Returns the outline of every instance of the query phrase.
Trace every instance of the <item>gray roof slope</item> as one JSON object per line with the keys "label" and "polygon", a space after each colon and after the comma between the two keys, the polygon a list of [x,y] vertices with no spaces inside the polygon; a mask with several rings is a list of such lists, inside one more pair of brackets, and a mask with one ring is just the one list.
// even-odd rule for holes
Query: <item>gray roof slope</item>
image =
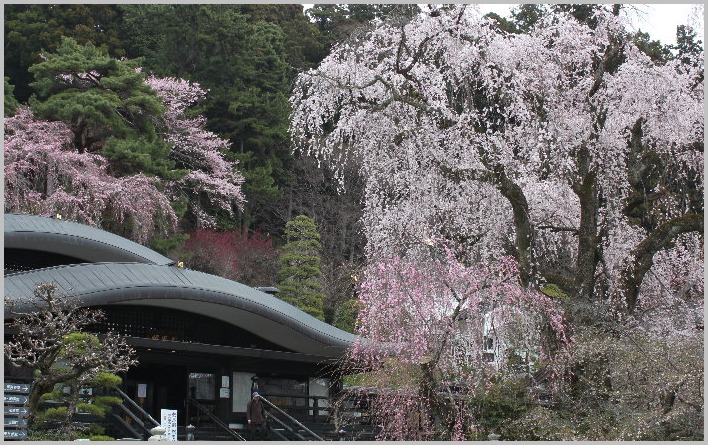
{"label": "gray roof slope", "polygon": [[[117,304],[143,305],[179,309],[215,318],[245,329],[293,351],[335,358],[340,357],[346,348],[352,345],[358,337],[327,324],[285,302],[270,295],[236,282],[216,276],[188,269],[155,265],[130,263],[97,263],[54,267],[6,275],[4,283],[5,295],[14,299],[30,296],[35,284],[42,282],[56,282],[61,292],[71,298],[78,298],[82,306]],[[5,318],[10,317],[6,309]]]}
{"label": "gray roof slope", "polygon": [[163,265],[173,264],[172,260],[144,246],[104,230],[73,222],[32,215],[4,214],[4,248],[17,248],[38,250],[71,256],[87,262],[134,262]]}

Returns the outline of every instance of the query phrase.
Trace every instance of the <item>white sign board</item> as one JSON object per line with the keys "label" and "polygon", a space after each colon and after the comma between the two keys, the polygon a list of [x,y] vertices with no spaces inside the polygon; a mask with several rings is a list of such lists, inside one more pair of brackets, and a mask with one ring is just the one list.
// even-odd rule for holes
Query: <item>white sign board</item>
{"label": "white sign board", "polygon": [[161,426],[166,429],[164,436],[167,441],[177,441],[177,410],[161,409]]}
{"label": "white sign board", "polygon": [[138,383],[137,393],[137,397],[140,398],[145,398],[147,393],[147,384],[144,384],[140,383],[139,385]]}
{"label": "white sign board", "polygon": [[250,399],[252,379],[251,379],[255,374],[251,373],[233,372],[232,377],[232,412],[245,413],[247,404]]}

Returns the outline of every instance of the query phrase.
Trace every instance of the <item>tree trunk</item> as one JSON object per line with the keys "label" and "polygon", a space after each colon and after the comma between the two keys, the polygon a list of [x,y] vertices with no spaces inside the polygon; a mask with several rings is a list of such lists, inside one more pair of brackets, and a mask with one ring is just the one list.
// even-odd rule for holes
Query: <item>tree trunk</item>
{"label": "tree trunk", "polygon": [[633,313],[636,307],[640,287],[644,277],[653,265],[653,255],[668,247],[671,242],[682,233],[696,232],[703,233],[704,227],[703,214],[688,214],[671,220],[664,223],[646,237],[631,253],[626,260],[626,264],[621,274],[618,286],[615,291],[622,300],[626,302],[628,313]]}
{"label": "tree trunk", "polygon": [[602,85],[604,76],[609,66],[613,65],[620,56],[621,45],[617,42],[613,42],[606,50],[593,75],[594,81],[588,92],[587,100],[594,117],[593,130],[589,138],[580,145],[576,158],[580,180],[572,185],[574,193],[578,196],[580,205],[580,224],[578,234],[578,245],[574,286],[573,290],[577,298],[584,301],[589,301],[592,297],[595,285],[595,274],[599,260],[598,247],[601,238],[598,234],[598,219],[600,203],[596,172],[592,165],[592,157],[587,146],[589,142],[597,139],[605,123],[606,113],[598,104],[593,103],[592,99]]}
{"label": "tree trunk", "polygon": [[508,177],[503,166],[490,161],[486,150],[481,150],[482,162],[487,171],[478,171],[462,169],[455,170],[445,166],[440,166],[440,171],[443,176],[456,183],[465,180],[475,180],[493,184],[503,197],[508,201],[512,208],[515,236],[516,258],[518,262],[521,282],[525,286],[536,284],[538,280],[538,274],[534,255],[535,237],[535,229],[530,217],[528,202],[521,187]]}
{"label": "tree trunk", "polygon": [[69,428],[71,426],[73,418],[77,410],[76,406],[79,399],[79,389],[77,384],[70,384],[69,387],[70,388],[69,401],[65,418],[64,423],[65,423],[65,427]]}
{"label": "tree trunk", "polygon": [[76,149],[82,155],[86,150],[86,140],[87,124],[80,116],[76,124],[72,129],[74,135],[73,142]]}
{"label": "tree trunk", "polygon": [[529,214],[528,203],[521,187],[509,178],[500,167],[495,173],[498,180],[496,185],[498,190],[508,201],[512,207],[515,230],[516,234],[515,243],[517,250],[517,257],[522,284],[526,286],[533,284],[537,281],[537,274],[533,248],[534,250],[535,237],[534,228]]}
{"label": "tree trunk", "polygon": [[38,381],[34,381],[32,384],[31,390],[28,398],[28,402],[27,406],[28,410],[28,428],[31,432],[36,416],[37,410],[39,404],[39,400],[42,394],[48,392],[46,386],[42,385]]}
{"label": "tree trunk", "polygon": [[31,390],[28,399],[28,429],[31,429],[35,421],[40,399],[43,394],[51,392],[53,390],[55,383],[53,382],[45,381],[38,379],[32,382]]}
{"label": "tree trunk", "polygon": [[586,147],[582,147],[578,156],[578,167],[582,179],[573,185],[573,189],[579,199],[580,207],[580,221],[579,225],[575,280],[573,288],[576,297],[583,301],[589,301],[592,297],[595,285],[595,274],[598,262],[597,250],[599,241],[598,228],[599,193],[595,171],[590,168],[590,156]]}

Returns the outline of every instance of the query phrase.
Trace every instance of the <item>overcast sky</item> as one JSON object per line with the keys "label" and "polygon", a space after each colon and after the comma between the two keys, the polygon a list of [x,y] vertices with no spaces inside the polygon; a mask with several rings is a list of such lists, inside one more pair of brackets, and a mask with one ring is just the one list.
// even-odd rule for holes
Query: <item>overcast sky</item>
{"label": "overcast sky", "polygon": [[[627,4],[626,10],[630,12],[632,31],[641,30],[648,33],[653,40],[658,40],[665,44],[675,44],[675,34],[677,25],[692,23],[702,37],[703,33],[702,2],[701,5],[701,15],[699,23],[695,23],[695,19],[691,21],[691,15],[697,4]],[[499,3],[495,4],[479,4],[482,13],[495,12],[503,17],[510,18],[510,9],[520,3]],[[312,4],[304,4],[307,9]],[[321,3],[334,3],[328,0]],[[367,3],[362,0],[357,3]]]}
{"label": "overcast sky", "polygon": [[[650,34],[651,40],[658,40],[665,44],[676,44],[675,40],[676,26],[689,23],[695,4],[634,4],[625,6],[630,7],[629,17],[635,31],[639,29]],[[517,5],[518,3],[512,4],[481,4],[479,5],[483,13],[491,12],[495,12],[501,16],[509,18],[511,8]],[[703,33],[702,27],[698,32]],[[703,20],[701,16],[701,27]]]}

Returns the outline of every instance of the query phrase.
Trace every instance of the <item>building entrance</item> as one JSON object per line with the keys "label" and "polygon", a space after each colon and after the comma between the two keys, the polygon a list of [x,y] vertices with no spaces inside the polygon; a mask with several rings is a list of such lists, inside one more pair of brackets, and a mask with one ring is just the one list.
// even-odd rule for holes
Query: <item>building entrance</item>
{"label": "building entrance", "polygon": [[185,366],[146,364],[141,364],[127,373],[124,386],[126,393],[159,423],[162,409],[178,410],[178,424],[183,425],[186,418],[186,401],[188,394],[188,372]]}

